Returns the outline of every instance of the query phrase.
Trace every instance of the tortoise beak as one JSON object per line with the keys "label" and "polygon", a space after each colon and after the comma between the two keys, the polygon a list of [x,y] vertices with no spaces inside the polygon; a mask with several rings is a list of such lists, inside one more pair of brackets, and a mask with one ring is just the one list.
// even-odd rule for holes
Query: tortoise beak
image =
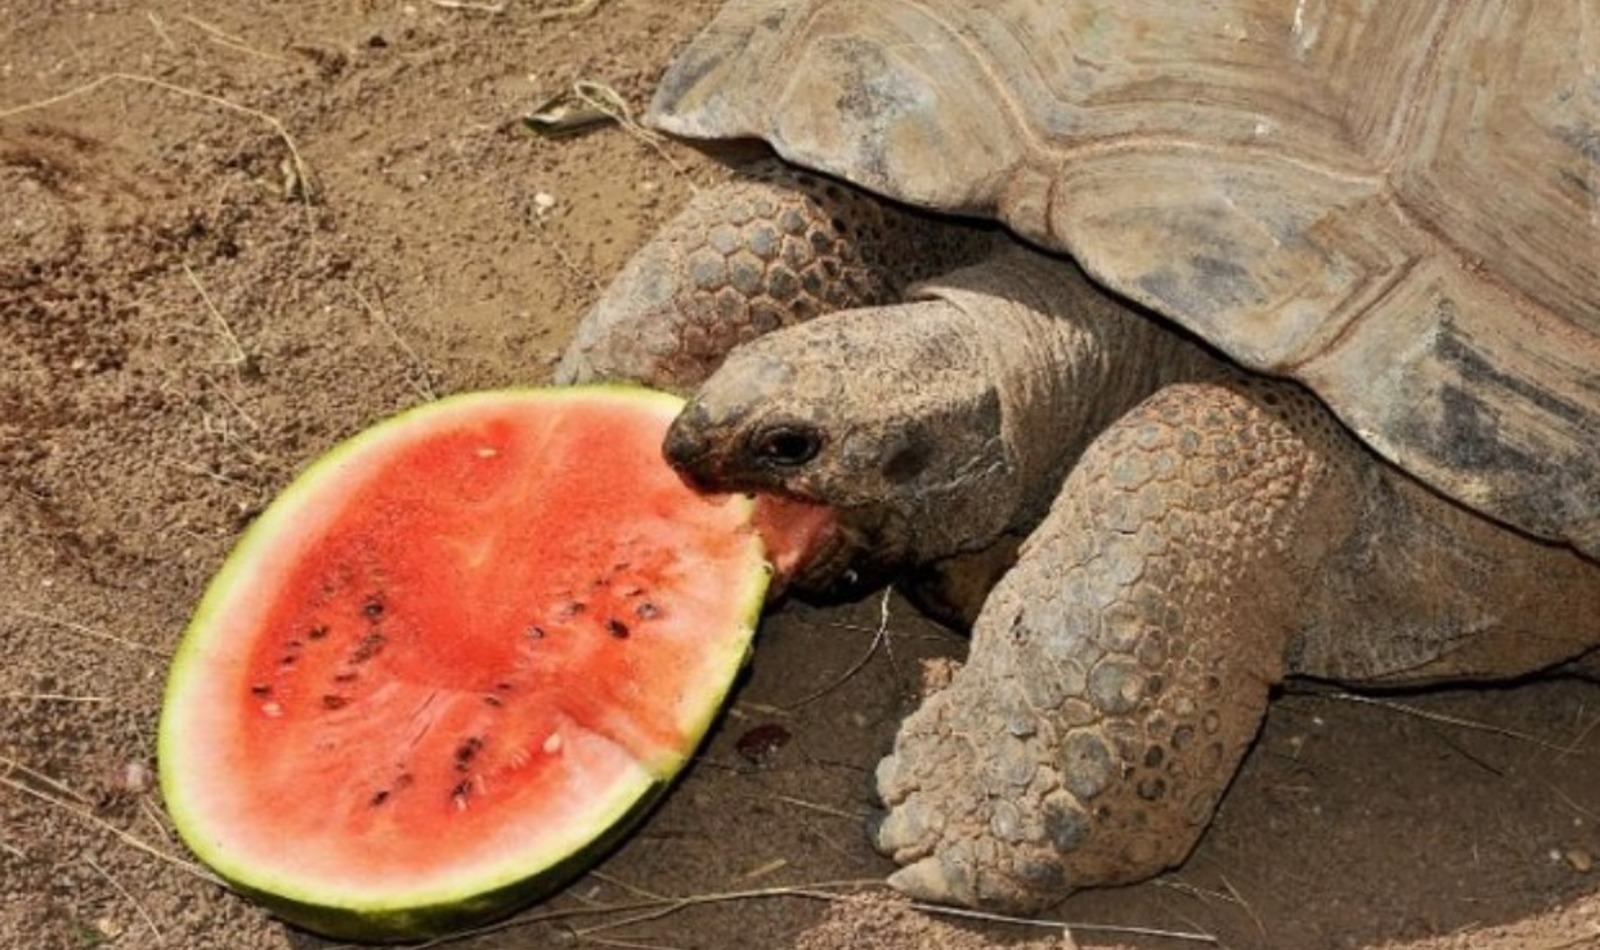
{"label": "tortoise beak", "polygon": [[703,406],[695,404],[685,409],[671,424],[663,442],[663,457],[690,484],[698,490],[713,491],[718,489],[713,469],[715,453],[712,439],[708,435],[712,425],[709,414]]}

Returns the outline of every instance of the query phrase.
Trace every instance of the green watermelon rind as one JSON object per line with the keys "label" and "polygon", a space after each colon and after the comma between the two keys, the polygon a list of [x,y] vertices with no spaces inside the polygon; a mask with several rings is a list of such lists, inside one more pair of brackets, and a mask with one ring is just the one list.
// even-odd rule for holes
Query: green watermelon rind
{"label": "green watermelon rind", "polygon": [[[703,708],[683,724],[688,743],[678,756],[639,763],[651,780],[616,793],[587,842],[564,853],[528,854],[521,868],[444,888],[373,898],[367,895],[319,893],[254,867],[248,860],[218,848],[206,832],[206,819],[191,807],[188,775],[205,774],[204,751],[185,749],[184,701],[201,683],[203,657],[215,619],[239,593],[237,582],[285,530],[295,531],[297,515],[322,489],[324,480],[395,435],[448,413],[513,400],[555,401],[601,397],[624,399],[674,415],[684,403],[678,396],[623,384],[535,389],[507,389],[452,396],[402,412],[338,444],[303,470],[246,530],[206,589],[171,663],[158,731],[157,749],[161,790],[171,819],[189,849],[228,884],[294,925],[335,938],[377,942],[423,939],[458,932],[510,914],[558,890],[593,865],[631,831],[656,804],[708,732],[749,657],[771,575],[758,536],[752,531],[753,564],[742,591],[735,592],[740,627],[724,639],[728,675],[719,689],[705,691]],[[753,512],[754,502],[740,497],[731,501]]]}

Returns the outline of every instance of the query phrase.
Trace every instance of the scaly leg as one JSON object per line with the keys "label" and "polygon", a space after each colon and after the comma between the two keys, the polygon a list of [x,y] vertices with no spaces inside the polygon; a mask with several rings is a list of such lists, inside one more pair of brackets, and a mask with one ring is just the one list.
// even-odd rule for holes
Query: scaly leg
{"label": "scaly leg", "polygon": [[877,846],[906,866],[890,881],[921,898],[1015,910],[1033,910],[1081,886],[1140,880],[1182,860],[1196,841],[1263,719],[1270,687],[1282,678],[1307,570],[1327,547],[1352,531],[1355,512],[1348,447],[1311,397],[1292,387],[1241,382],[1173,385],[1148,399],[1098,438],[1068,478],[1052,512],[1024,545],[1017,566],[999,585],[978,619],[969,663],[902,726],[894,753],[879,766],[879,789],[889,809],[877,830]]}

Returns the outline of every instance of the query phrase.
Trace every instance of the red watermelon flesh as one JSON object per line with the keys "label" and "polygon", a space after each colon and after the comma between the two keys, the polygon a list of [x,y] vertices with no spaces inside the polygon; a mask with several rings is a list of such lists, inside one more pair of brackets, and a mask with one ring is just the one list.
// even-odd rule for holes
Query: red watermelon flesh
{"label": "red watermelon flesh", "polygon": [[757,536],[751,500],[694,494],[659,458],[661,438],[681,403],[672,396],[614,387],[471,394],[414,410],[354,438],[311,467],[253,524],[210,587],[174,661],[161,728],[162,784],[174,819],[192,849],[226,878],[295,922],[324,932],[367,939],[401,939],[444,931],[508,911],[563,882],[636,816],[683,764],[709,726],[749,648],[774,557],[794,565],[829,530],[826,511],[776,503],[763,513],[769,540]]}

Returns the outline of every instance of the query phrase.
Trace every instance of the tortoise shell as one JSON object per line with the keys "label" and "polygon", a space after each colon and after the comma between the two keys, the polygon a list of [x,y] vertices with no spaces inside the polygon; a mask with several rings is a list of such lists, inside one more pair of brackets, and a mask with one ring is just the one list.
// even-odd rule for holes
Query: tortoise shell
{"label": "tortoise shell", "polygon": [[1528,532],[1600,556],[1600,4],[1455,0],[1379,4],[1358,0],[1217,0],[1199,5],[1144,0],[733,0],[668,71],[650,111],[653,123],[672,134],[704,139],[762,138],[786,159],[923,208],[996,219],[1030,242],[1071,255],[1108,288],[1177,322],[1248,368],[1305,382],[1375,451],[1467,506]]}

